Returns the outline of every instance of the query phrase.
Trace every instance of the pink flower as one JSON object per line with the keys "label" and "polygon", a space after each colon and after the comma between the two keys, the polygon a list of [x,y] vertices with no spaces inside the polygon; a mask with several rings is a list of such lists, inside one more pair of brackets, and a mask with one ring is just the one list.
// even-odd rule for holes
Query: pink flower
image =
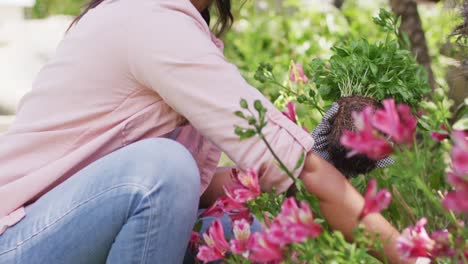
{"label": "pink flower", "polygon": [[285,229],[285,227],[281,225],[278,221],[274,221],[270,226],[265,232],[265,238],[271,243],[280,247],[281,248],[285,247],[287,244],[291,243],[291,241],[288,237],[287,232]]}
{"label": "pink flower", "polygon": [[246,207],[241,207],[243,208],[238,208],[229,212],[229,216],[232,222],[239,220],[245,220],[249,223],[252,223],[253,221],[253,217],[250,212],[250,210]]}
{"label": "pink flower", "polygon": [[296,63],[298,64],[293,65],[291,70],[290,73],[290,80],[293,82],[300,82],[304,83],[308,82],[308,78],[307,77],[304,73],[303,69],[303,65],[300,63]]}
{"label": "pink flower", "polygon": [[224,197],[219,198],[215,203],[202,213],[201,218],[209,216],[215,217],[219,217],[227,213],[237,210],[242,210],[246,207],[242,204],[238,203],[234,201],[230,198],[226,196],[222,196]]}
{"label": "pink flower", "polygon": [[194,252],[198,249],[201,236],[200,235],[198,232],[192,231],[191,236],[189,242],[189,248]]}
{"label": "pink flower", "polygon": [[457,190],[461,191],[468,192],[468,175],[467,177],[463,177],[460,175],[453,172],[449,172],[446,177],[447,177],[447,181]]}
{"label": "pink flower", "polygon": [[455,145],[465,151],[468,151],[468,131],[456,130],[454,130],[453,133],[453,139],[455,143]]}
{"label": "pink flower", "polygon": [[434,141],[439,142],[443,141],[444,139],[448,139],[449,137],[449,135],[445,133],[441,132],[438,132],[432,131],[430,134],[431,137]]}
{"label": "pink flower", "polygon": [[318,224],[314,222],[313,214],[308,204],[302,201],[299,208],[295,200],[292,196],[291,198],[286,199],[282,206],[282,209],[280,213],[275,219],[272,225],[268,231],[268,239],[272,242],[281,246],[292,243],[303,242],[310,238],[314,238],[320,235],[322,231],[322,227]]}
{"label": "pink flower", "polygon": [[456,173],[463,175],[468,174],[468,132],[462,131],[454,131],[453,134],[454,146],[452,150],[452,158],[453,168]]}
{"label": "pink flower", "polygon": [[311,209],[307,203],[301,202],[299,207],[294,197],[292,197],[285,200],[282,206],[280,214],[271,221],[269,217],[265,214],[265,233],[256,233],[251,236],[247,246],[250,250],[250,254],[249,258],[253,261],[262,263],[269,262],[277,263],[281,261],[283,257],[282,251],[288,244],[302,242],[306,241],[307,239],[317,237],[322,232],[322,228],[319,224],[315,223]]}
{"label": "pink flower", "polygon": [[453,168],[457,173],[464,174],[468,174],[468,152],[463,150],[457,146],[454,146],[452,150],[452,158]]}
{"label": "pink flower", "polygon": [[449,172],[447,175],[447,181],[453,186],[455,190],[447,194],[442,202],[443,206],[447,209],[451,210],[455,212],[468,212],[468,133],[464,131],[454,131],[453,136],[454,146],[452,150],[452,162],[453,172]]}
{"label": "pink flower", "polygon": [[458,190],[449,193],[445,196],[443,201],[442,202],[443,206],[447,209],[451,210],[455,212],[468,212],[468,191]]}
{"label": "pink flower", "polygon": [[443,132],[432,131],[430,134],[431,137],[434,141],[439,142],[443,141],[444,139],[448,139],[449,137],[448,132],[447,134],[447,129],[445,125],[441,125],[440,128],[442,131]]}
{"label": "pink flower", "polygon": [[374,127],[392,137],[395,142],[400,143],[411,144],[413,141],[417,123],[417,119],[412,115],[410,107],[406,105],[401,104],[396,107],[394,99],[387,99],[382,102],[385,110],[376,110],[374,117],[372,122]]}
{"label": "pink flower", "polygon": [[250,254],[249,259],[256,262],[263,263],[269,263],[271,262],[278,263],[283,260],[283,254],[281,248],[277,245],[270,242],[266,239],[265,234],[259,233],[254,233],[250,238],[248,243],[248,247],[250,250]]}
{"label": "pink flower", "polygon": [[423,218],[417,222],[416,226],[406,228],[403,232],[401,236],[397,240],[397,250],[401,253],[403,258],[427,257],[431,257],[431,253],[435,246],[436,242],[430,238],[427,232],[424,227],[427,222],[427,218]]}
{"label": "pink flower", "polygon": [[208,230],[204,235],[203,233],[203,237],[208,246],[215,247],[222,251],[226,251],[229,250],[229,246],[226,240],[225,239],[223,228],[221,223],[219,219],[218,219],[213,222]]}
{"label": "pink flower", "polygon": [[197,256],[199,260],[207,262],[212,261],[219,259],[224,258],[225,254],[230,248],[228,243],[225,238],[223,228],[219,218],[212,223],[207,232],[202,235],[206,244],[205,246],[200,246]]}
{"label": "pink flower", "polygon": [[341,140],[341,144],[346,147],[352,149],[348,154],[348,158],[358,154],[362,154],[367,155],[370,159],[378,160],[388,156],[393,150],[389,143],[383,139],[378,137],[375,132],[372,126],[371,120],[372,120],[372,107],[366,107],[363,112],[359,113],[352,113],[355,123],[357,130],[356,132],[348,131],[344,131]]}
{"label": "pink flower", "polygon": [[237,171],[237,170],[233,168],[231,176],[234,183],[232,186],[227,187],[225,186],[224,188],[226,195],[234,201],[234,202],[242,204],[255,198],[260,195],[261,192],[258,180],[258,176],[253,170],[249,169],[245,173]]}
{"label": "pink flower", "polygon": [[431,253],[433,257],[449,257],[453,256],[456,252],[452,247],[451,249],[450,240],[450,233],[446,230],[441,230],[435,232],[431,234],[431,238],[435,241],[435,245]]}
{"label": "pink flower", "polygon": [[224,254],[216,249],[206,246],[200,246],[199,251],[197,255],[197,258],[202,261],[207,262],[218,260],[224,258]]}
{"label": "pink flower", "polygon": [[283,114],[284,115],[293,122],[297,124],[296,113],[295,106],[293,102],[290,102],[286,104],[287,112],[282,112]]}
{"label": "pink flower", "polygon": [[360,215],[358,219],[362,219],[369,214],[374,213],[379,213],[388,207],[390,203],[392,198],[391,193],[387,189],[383,189],[377,192],[377,180],[373,179],[369,181],[365,194],[365,203]]}
{"label": "pink flower", "polygon": [[233,229],[234,237],[235,238],[230,241],[231,247],[231,249],[233,253],[241,255],[245,257],[248,257],[248,242],[250,238],[250,225],[246,220],[242,219],[243,220],[238,220],[233,222]]}

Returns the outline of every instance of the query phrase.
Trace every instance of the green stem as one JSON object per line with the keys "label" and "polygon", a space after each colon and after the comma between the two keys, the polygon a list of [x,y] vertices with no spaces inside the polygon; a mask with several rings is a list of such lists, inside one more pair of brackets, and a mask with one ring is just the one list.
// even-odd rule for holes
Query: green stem
{"label": "green stem", "polygon": [[316,108],[320,113],[322,117],[326,114],[325,113],[324,109],[321,108],[318,103],[314,97],[311,97],[313,101],[314,105],[312,105],[316,107]]}
{"label": "green stem", "polygon": [[287,91],[297,96],[298,96],[300,95],[296,92],[287,87],[275,80],[269,80],[270,83],[275,84]]}
{"label": "green stem", "polygon": [[[419,175],[419,176],[415,178],[418,188],[423,191],[436,208],[438,208],[440,212],[442,212],[451,222],[457,226],[459,226],[459,224],[456,218],[453,214],[447,212],[442,205],[440,200],[436,198],[432,192],[422,180],[422,175]],[[414,147],[417,158],[418,159],[420,158],[418,144],[416,143],[415,142]],[[425,160],[424,162],[424,167],[422,171],[426,171],[425,164]]]}
{"label": "green stem", "polygon": [[[272,79],[267,81],[273,84],[277,85],[288,92],[296,96],[296,97],[301,95],[298,92],[294,91],[291,89],[278,82],[276,79]],[[313,101],[313,107],[314,105],[323,117],[325,113],[324,109],[321,108],[315,99],[316,98],[311,97]]]}

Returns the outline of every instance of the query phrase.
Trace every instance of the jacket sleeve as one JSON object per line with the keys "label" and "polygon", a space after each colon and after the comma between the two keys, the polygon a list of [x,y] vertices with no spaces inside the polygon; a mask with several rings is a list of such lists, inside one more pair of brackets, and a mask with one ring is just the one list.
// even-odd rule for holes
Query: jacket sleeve
{"label": "jacket sleeve", "polygon": [[[266,119],[268,123],[263,132],[274,150],[289,169],[293,170],[301,155],[312,148],[313,140],[311,136],[284,116],[256,89],[250,86],[243,78],[237,68],[226,60],[222,53],[212,41],[208,27],[204,25],[198,12],[192,7],[162,1],[163,3],[150,10],[146,16],[136,18],[130,23],[128,45],[128,58],[131,75],[140,83],[158,93],[168,105],[188,120],[194,128],[229,156],[240,169],[252,168],[259,172],[260,182],[263,190],[268,191],[274,188],[279,192],[286,191],[292,183],[288,177],[276,164],[272,155],[262,141],[257,137],[240,141],[234,130],[235,125],[246,126],[245,121],[235,116],[233,112],[240,110],[239,101],[245,98],[250,104],[259,99],[268,110]],[[296,176],[301,172],[301,168],[296,171]]]}

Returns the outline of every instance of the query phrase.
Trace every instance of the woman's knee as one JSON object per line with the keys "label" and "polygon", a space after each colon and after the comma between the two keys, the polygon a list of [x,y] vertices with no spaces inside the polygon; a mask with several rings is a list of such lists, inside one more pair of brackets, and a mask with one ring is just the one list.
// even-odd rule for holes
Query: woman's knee
{"label": "woman's knee", "polygon": [[172,140],[161,138],[156,138],[139,141],[128,146],[122,151],[124,156],[126,156],[122,170],[128,170],[126,174],[131,183],[142,185],[149,189],[153,189],[158,187],[175,191],[180,193],[195,192],[198,194],[200,187],[200,181],[199,170],[195,161],[192,155],[184,146],[177,142]]}

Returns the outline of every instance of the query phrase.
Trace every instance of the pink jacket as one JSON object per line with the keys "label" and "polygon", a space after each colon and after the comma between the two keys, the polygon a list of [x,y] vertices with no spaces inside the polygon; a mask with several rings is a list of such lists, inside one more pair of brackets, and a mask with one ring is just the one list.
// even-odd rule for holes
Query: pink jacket
{"label": "pink jacket", "polygon": [[215,172],[221,149],[242,169],[251,168],[260,171],[260,182],[264,190],[270,190],[274,187],[279,191],[285,191],[293,182],[275,164],[271,154],[263,143],[257,138],[240,141],[234,133],[234,125],[245,125],[244,121],[232,114],[239,109],[239,102],[242,97],[251,103],[259,98],[269,110],[267,114],[268,125],[264,130],[267,139],[286,165],[292,170],[301,154],[311,149],[313,141],[309,134],[286,118],[254,88],[242,78],[237,68],[225,59],[222,52],[222,43],[212,35],[204,20],[189,0],[122,0],[118,1],[107,1],[89,12],[64,38],[57,49],[55,57],[41,70],[33,84],[33,90],[22,99],[16,119],[7,133],[0,135],[0,234],[25,216],[24,207],[92,162],[116,150],[141,139],[156,137],[174,137],[191,151],[200,169],[202,187],[201,192],[205,190]]}

